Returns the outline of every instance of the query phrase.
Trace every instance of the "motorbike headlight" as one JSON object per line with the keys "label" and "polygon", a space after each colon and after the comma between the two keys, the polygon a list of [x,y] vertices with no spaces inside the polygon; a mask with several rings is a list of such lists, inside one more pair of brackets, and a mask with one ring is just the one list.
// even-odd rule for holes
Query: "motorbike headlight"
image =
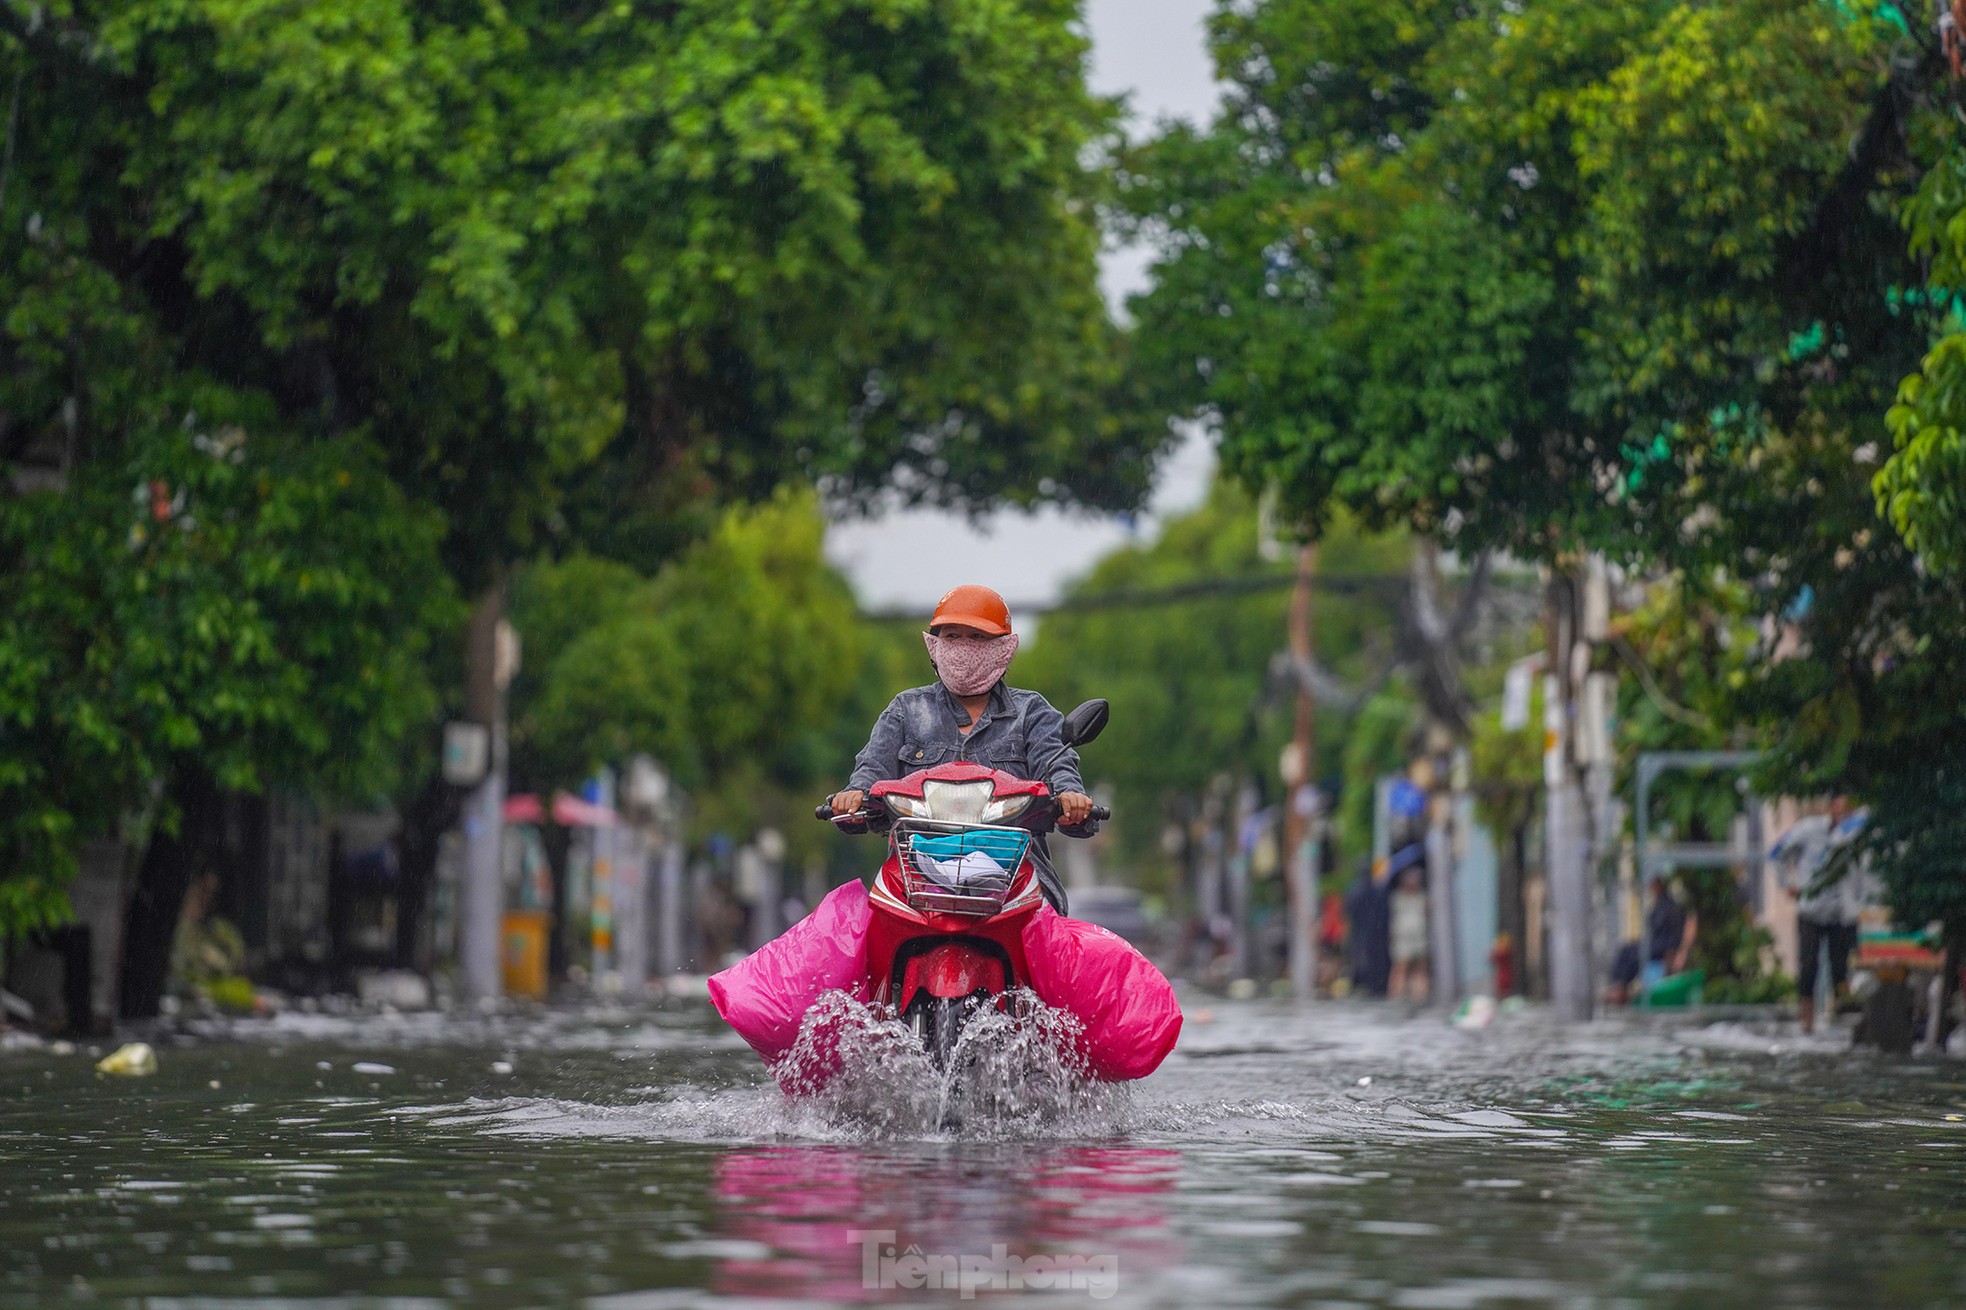
{"label": "motorbike headlight", "polygon": [[929,812],[926,817],[942,821],[973,824],[983,822],[985,809],[991,802],[994,787],[987,781],[957,783],[932,781],[924,784],[923,790]]}
{"label": "motorbike headlight", "polygon": [[927,819],[933,817],[930,807],[925,800],[904,795],[890,793],[882,796],[882,800],[892,812],[903,817],[922,819]]}
{"label": "motorbike headlight", "polygon": [[1033,797],[1027,794],[994,799],[983,809],[982,822],[986,824],[994,824],[1019,816],[1031,805]]}

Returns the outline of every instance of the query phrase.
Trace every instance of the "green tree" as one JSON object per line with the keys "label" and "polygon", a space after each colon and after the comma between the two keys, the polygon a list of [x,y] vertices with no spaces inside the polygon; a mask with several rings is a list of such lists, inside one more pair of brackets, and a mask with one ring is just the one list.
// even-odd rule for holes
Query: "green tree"
{"label": "green tree", "polygon": [[[1760,727],[1775,747],[1761,784],[1798,794],[1850,793],[1872,806],[1871,838],[1896,913],[1909,924],[1947,917],[1957,938],[1966,925],[1966,867],[1957,856],[1957,743],[1966,733],[1958,698],[1939,692],[1962,676],[1966,584],[1945,569],[1943,517],[1916,494],[1940,454],[1924,444],[1944,435],[1921,406],[1944,395],[1943,342],[1952,303],[1943,262],[1932,260],[1930,220],[1945,188],[1935,144],[1957,139],[1950,96],[1921,14],[1897,5],[1798,7],[1742,51],[1738,34],[1709,39],[1690,21],[1667,31],[1649,73],[1605,94],[1612,159],[1646,143],[1641,158],[1726,157],[1690,178],[1664,167],[1606,197],[1624,210],[1605,245],[1631,240],[1638,274],[1656,284],[1640,317],[1612,324],[1629,367],[1621,407],[1662,458],[1643,471],[1639,498],[1656,507],[1650,549],[1701,579],[1717,567],[1751,586],[1752,611],[1768,616],[1773,637],[1726,712]],[[1702,110],[1687,114],[1666,89],[1672,60],[1702,86]],[[1879,470],[1884,418],[1901,441],[1898,458]],[[1905,538],[1878,521],[1879,507],[1895,515]],[[1914,373],[1922,356],[1939,361],[1933,373]],[[1608,292],[1630,293],[1630,280],[1612,280]],[[1707,344],[1688,351],[1688,329]]]}
{"label": "green tree", "polygon": [[565,536],[659,559],[720,491],[759,496],[794,471],[974,505],[1049,494],[1124,504],[1141,489],[1152,450],[1109,401],[1115,342],[1096,292],[1092,178],[1080,160],[1107,128],[1109,109],[1084,90],[1084,44],[1068,0],[828,0],[678,4],[658,19],[618,7],[583,14],[552,5],[437,10],[390,0],[299,8],[256,0],[121,0],[29,10],[0,6],[0,60],[21,76],[19,149],[4,194],[6,229],[31,233],[2,271],[13,361],[1,405],[15,446],[72,412],[84,451],[116,438],[118,399],[177,366],[270,394],[290,421],[337,429],[368,424],[412,494],[447,507],[449,560],[468,587],[545,539]]}
{"label": "green tree", "polygon": [[[1782,631],[1730,690],[1726,718],[1766,730],[1774,751],[1763,783],[1800,792],[1845,789],[1877,802],[1879,850],[1887,864],[1908,859],[1910,830],[1948,817],[1900,804],[1955,784],[1924,771],[1966,727],[1932,691],[1952,674],[1964,594],[1879,524],[1872,489],[1885,410],[1953,305],[1942,260],[1929,286],[1905,248],[1901,210],[1922,255],[1936,255],[1958,188],[1926,163],[1958,136],[1923,9],[1899,4],[1675,0],[1356,6],[1341,0],[1268,0],[1220,10],[1211,26],[1228,108],[1208,134],[1174,131],[1137,154],[1121,182],[1129,212],[1164,244],[1156,285],[1134,305],[1162,404],[1219,423],[1226,466],[1254,485],[1279,486],[1288,513],[1312,530],[1341,504],[1375,521],[1405,521],[1461,546],[1498,545],[1546,561],[1585,547],[1684,576],[1694,588],[1748,588],[1747,606]],[[1895,418],[1902,449],[1875,492],[1941,566],[1949,425],[1941,350],[1931,372],[1906,384]]]}
{"label": "green tree", "polygon": [[1927,326],[1931,338],[1928,352],[1901,385],[1887,421],[1897,448],[1874,479],[1880,508],[1930,567],[1954,573],[1966,566],[1966,504],[1958,491],[1966,482],[1966,437],[1962,437],[1961,377],[1966,374],[1966,319],[1958,293],[1966,283],[1966,144],[1961,141],[1956,119],[1957,87],[1939,87],[1937,70],[1927,61],[1924,96],[1906,126],[1909,149],[1919,166],[1916,186],[1899,209],[1913,257],[1923,266],[1924,279],[1903,286],[1893,308]]}
{"label": "green tree", "polygon": [[455,595],[435,556],[441,520],[401,496],[366,442],[297,442],[223,388],[187,396],[183,405],[148,415],[113,459],[90,461],[59,492],[39,491],[0,501],[0,673],[0,933],[28,930],[66,916],[62,883],[73,870],[78,837],[122,828],[151,833],[145,885],[183,892],[215,788],[255,790],[269,784],[314,786],[343,795],[377,796],[392,781],[398,739],[427,720],[436,705],[427,662],[430,635],[455,621]]}
{"label": "green tree", "polygon": [[[1098,563],[1041,622],[1037,636],[1013,673],[1063,709],[1099,696],[1112,702],[1112,724],[1086,757],[1087,780],[1114,787],[1117,833],[1135,867],[1160,867],[1163,825],[1192,814],[1219,775],[1275,779],[1279,751],[1289,734],[1292,689],[1271,681],[1271,659],[1285,647],[1290,562],[1264,557],[1260,517],[1248,495],[1227,480],[1218,483],[1203,508],[1169,521],[1150,545],[1123,547]],[[1365,534],[1335,523],[1323,546],[1314,628],[1320,662],[1342,678],[1365,684],[1393,658],[1386,638],[1401,593],[1409,546],[1403,538]],[[1351,712],[1326,708],[1319,714],[1320,775],[1338,776]],[[1196,587],[1198,596],[1180,597],[1183,586]],[[1236,590],[1245,581],[1261,590]]]}
{"label": "green tree", "polygon": [[643,751],[657,756],[686,787],[715,786],[757,759],[798,768],[800,737],[824,725],[863,665],[861,626],[849,587],[821,555],[824,522],[811,495],[781,496],[753,510],[731,510],[709,536],[647,579],[625,566],[583,556],[534,566],[524,574],[513,613],[534,666],[515,690],[515,769],[539,785],[572,785],[598,767]]}
{"label": "green tree", "polygon": [[1612,67],[1654,4],[1530,5],[1520,15],[1429,0],[1370,6],[1339,0],[1271,0],[1219,11],[1211,23],[1218,73],[1228,86],[1223,113],[1206,137],[1178,128],[1131,158],[1121,192],[1142,231],[1162,240],[1155,285],[1131,305],[1141,329],[1135,355],[1157,381],[1162,404],[1218,423],[1225,467],[1254,486],[1278,486],[1287,515],[1313,531],[1337,505],[1374,524],[1410,523],[1465,546],[1505,545],[1533,558],[1559,548],[1601,462],[1592,431],[1568,405],[1582,316],[1571,245],[1579,218],[1573,101],[1578,90]]}
{"label": "green tree", "polygon": [[878,713],[896,690],[918,682],[921,648],[913,630],[886,633],[860,616],[847,583],[822,557],[824,522],[813,495],[784,495],[754,510],[729,510],[713,533],[649,578],[622,564],[585,555],[527,566],[515,587],[514,620],[525,642],[526,658],[514,690],[513,773],[519,786],[542,790],[573,785],[597,768],[645,751],[661,760],[692,796],[693,827],[701,834],[776,827],[787,836],[793,866],[818,858],[845,872],[867,847],[838,842],[807,817],[814,803],[838,785]]}
{"label": "green tree", "polygon": [[[11,483],[110,479],[193,390],[219,397],[203,409],[251,411],[253,439],[371,450],[409,504],[438,508],[441,559],[464,595],[491,595],[512,566],[542,551],[608,553],[650,570],[713,526],[722,503],[761,499],[789,479],[820,475],[843,497],[887,491],[969,505],[1046,498],[1124,505],[1138,496],[1164,428],[1139,428],[1095,283],[1097,178],[1085,167],[1112,116],[1084,87],[1085,44],[1071,0],[689,0],[663,9],[429,5],[380,0],[294,6],[267,0],[0,0],[0,80],[8,122],[1,188],[0,294],[0,458]],[[7,877],[53,889],[81,831],[141,802],[141,787],[84,813],[11,738],[4,767],[35,825],[7,856]],[[24,715],[63,731],[56,685],[30,661],[3,674]],[[400,631],[393,620],[338,635],[283,629],[281,643],[363,646]],[[42,588],[45,551],[0,560],[9,588]],[[292,515],[267,525],[304,551],[316,525]],[[166,886],[143,902],[167,935],[177,900]],[[376,519],[400,517],[394,491],[377,488]],[[216,756],[196,772],[215,779],[244,776]],[[146,752],[185,748],[175,736],[148,736]],[[377,708],[378,728],[424,727]]]}

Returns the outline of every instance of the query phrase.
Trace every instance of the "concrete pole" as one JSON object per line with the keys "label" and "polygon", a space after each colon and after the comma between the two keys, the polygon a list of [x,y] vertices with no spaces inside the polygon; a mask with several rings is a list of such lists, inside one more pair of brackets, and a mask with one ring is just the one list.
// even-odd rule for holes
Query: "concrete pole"
{"label": "concrete pole", "polygon": [[1574,675],[1578,598],[1575,578],[1553,568],[1547,588],[1545,617],[1548,654],[1545,695],[1546,876],[1549,911],[1549,973],[1553,1008],[1560,1020],[1582,1022],[1592,1017],[1594,993],[1590,956],[1590,886],[1585,801],[1572,749],[1578,679]]}
{"label": "concrete pole", "polygon": [[[1456,907],[1454,891],[1454,844],[1449,826],[1452,811],[1448,815],[1430,814],[1425,843],[1427,874],[1431,1000],[1450,1003],[1457,1001],[1460,993]],[[1429,804],[1437,811],[1443,806],[1436,795]]]}
{"label": "concrete pole", "polygon": [[1547,800],[1549,905],[1549,962],[1551,997],[1557,1017],[1566,1021],[1587,1021],[1593,1014],[1593,991],[1590,965],[1588,873],[1582,791],[1573,781],[1551,789]]}
{"label": "concrete pole", "polygon": [[672,828],[666,835],[659,859],[658,886],[654,909],[657,918],[655,967],[658,976],[666,978],[683,971],[685,957],[684,934],[686,908],[684,891],[685,861],[686,851],[679,828]]}
{"label": "concrete pole", "polygon": [[1249,885],[1255,833],[1251,821],[1257,812],[1260,798],[1254,781],[1245,781],[1238,793],[1235,827],[1230,834],[1227,868],[1227,889],[1228,911],[1231,918],[1231,959],[1233,979],[1250,978],[1252,971],[1249,914],[1250,906]]}
{"label": "concrete pole", "polygon": [[780,935],[786,926],[783,922],[784,880],[784,864],[787,848],[783,835],[773,828],[763,828],[756,834],[752,846],[757,862],[756,892],[757,896],[752,924],[752,950],[759,949]]}
{"label": "concrete pole", "polygon": [[1198,883],[1197,892],[1198,913],[1211,935],[1217,920],[1225,913],[1224,902],[1225,869],[1228,843],[1225,820],[1217,814],[1206,820],[1201,842],[1202,854],[1197,866]]}
{"label": "concrete pole", "polygon": [[704,925],[704,917],[709,907],[714,869],[711,859],[703,856],[690,865],[688,900],[690,909],[689,922],[697,926],[699,932],[685,937],[684,968],[694,972],[710,973],[724,966],[723,962],[710,956],[708,935]]}
{"label": "concrete pole", "polygon": [[506,786],[505,688],[511,676],[510,660],[501,660],[501,645],[511,641],[505,621],[503,584],[495,584],[475,603],[467,629],[466,672],[467,715],[487,728],[489,739],[488,769],[463,806],[465,853],[459,920],[459,957],[461,992],[467,1001],[490,1002],[502,996],[501,956],[503,808]]}
{"label": "concrete pole", "polygon": [[[1317,967],[1316,912],[1317,908],[1315,827],[1317,822],[1315,701],[1300,675],[1297,693],[1292,756],[1295,776],[1284,778],[1288,790],[1284,821],[1284,849],[1289,901],[1289,965],[1293,998],[1302,1001],[1314,997]],[[1289,615],[1289,641],[1293,659],[1302,674],[1307,674],[1314,654],[1313,590],[1318,554],[1316,542],[1301,549]]]}
{"label": "concrete pole", "polygon": [[614,894],[616,965],[624,997],[639,998],[646,993],[648,973],[647,876],[650,860],[650,846],[644,831],[638,827],[625,825],[617,829]]}
{"label": "concrete pole", "polygon": [[1315,874],[1319,855],[1317,835],[1306,835],[1299,838],[1289,862],[1291,931],[1289,961],[1293,999],[1307,1001],[1314,998],[1317,972],[1317,886]]}
{"label": "concrete pole", "polygon": [[1248,925],[1248,907],[1249,857],[1239,846],[1228,861],[1228,898],[1231,923],[1230,954],[1232,980],[1249,978],[1251,970]]}
{"label": "concrete pole", "polygon": [[1223,903],[1225,848],[1224,822],[1219,806],[1212,804],[1191,826],[1192,860],[1195,883],[1196,916],[1201,926],[1200,938],[1194,945],[1194,956],[1189,965],[1198,970],[1204,970],[1217,958],[1217,926],[1223,914]]}

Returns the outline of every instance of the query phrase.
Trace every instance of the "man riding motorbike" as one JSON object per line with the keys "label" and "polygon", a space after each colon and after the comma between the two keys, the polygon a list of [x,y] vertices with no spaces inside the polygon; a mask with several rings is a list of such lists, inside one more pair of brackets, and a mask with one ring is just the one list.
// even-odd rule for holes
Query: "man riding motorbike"
{"label": "man riding motorbike", "polygon": [[[924,638],[938,682],[901,692],[879,716],[865,748],[858,754],[848,786],[830,798],[835,815],[858,812],[871,785],[954,760],[968,760],[1048,784],[1056,800],[1059,830],[1069,836],[1090,836],[1091,801],[1078,770],[1076,752],[1063,750],[1063,715],[1036,692],[1012,688],[1002,680],[1019,645],[1006,604],[997,592],[979,585],[962,585],[942,596]],[[1035,865],[1044,897],[1062,914],[1068,901],[1041,836],[1037,839]]]}
{"label": "man riding motorbike", "polygon": [[818,1090],[841,1071],[840,1034],[852,1026],[851,1012],[819,1005],[832,991],[906,1026],[938,1069],[995,1086],[966,1055],[971,1018],[988,1010],[1014,1019],[974,1050],[988,1049],[1037,1012],[1025,1010],[1025,998],[1070,1015],[1073,1022],[1053,1034],[1071,1053],[1071,1069],[1103,1082],[1138,1079],[1156,1069],[1178,1038],[1182,1016],[1170,985],[1145,956],[1106,928],[1064,916],[1065,894],[1040,845],[1047,827],[1089,837],[1106,814],[1084,792],[1072,745],[1094,741],[1107,721],[1108,704],[1092,699],[1064,717],[1038,694],[1008,687],[1002,680],[1018,644],[1003,600],[987,588],[965,585],[944,596],[925,635],[938,683],[900,693],[881,715],[846,787],[814,812],[847,832],[881,832],[887,856],[871,886],[855,880],[834,888],[805,919],[707,983],[716,1009],[768,1064],[783,1088],[798,1095]]}

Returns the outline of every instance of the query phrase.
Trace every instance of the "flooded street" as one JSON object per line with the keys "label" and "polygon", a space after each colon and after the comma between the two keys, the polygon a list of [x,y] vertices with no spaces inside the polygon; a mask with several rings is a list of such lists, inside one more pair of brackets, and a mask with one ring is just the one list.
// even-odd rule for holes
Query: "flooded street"
{"label": "flooded street", "polygon": [[[132,1305],[685,1307],[748,1300],[960,1304],[960,1289],[924,1287],[907,1249],[1031,1275],[1024,1292],[972,1291],[999,1304],[1387,1306],[1941,1306],[1966,1302],[1966,1062],[1895,1062],[1747,1024],[1623,1017],[1566,1033],[1531,1011],[1474,1032],[1368,1005],[1218,1004],[1190,997],[1191,1023],[1162,1072],[1137,1088],[1084,1101],[1065,1122],[953,1134],[784,1100],[751,1054],[700,1005],[447,1024],[433,1016],[285,1019],[161,1049],[156,1077],[105,1079],[85,1053],[0,1052],[0,1307],[79,1302]],[[1049,1275],[1066,1290],[1028,1290]]]}

